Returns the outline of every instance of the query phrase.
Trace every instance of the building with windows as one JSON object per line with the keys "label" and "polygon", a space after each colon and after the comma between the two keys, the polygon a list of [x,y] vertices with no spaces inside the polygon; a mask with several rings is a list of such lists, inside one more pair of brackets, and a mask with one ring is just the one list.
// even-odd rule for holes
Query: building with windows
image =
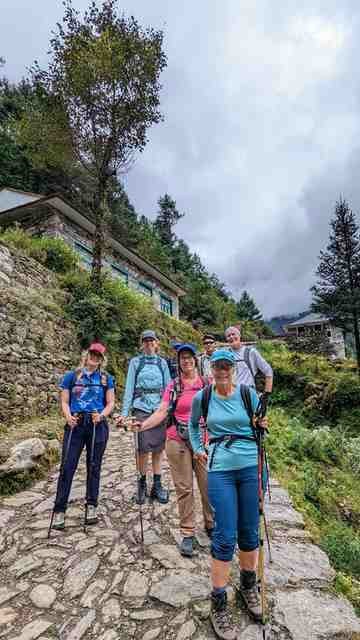
{"label": "building with windows", "polygon": [[284,325],[285,334],[290,337],[302,338],[311,335],[322,334],[328,337],[329,341],[333,346],[336,357],[343,359],[345,358],[345,342],[342,329],[334,325],[331,319],[318,313],[309,313],[309,314],[301,318],[300,319]]}
{"label": "building with windows", "polygon": [[[10,226],[16,223],[34,235],[40,236],[44,235],[61,238],[79,254],[82,263],[85,268],[91,268],[93,252],[94,223],[82,212],[76,209],[61,196],[56,194],[45,196],[8,188],[3,188],[0,192],[0,227]],[[179,318],[179,297],[185,294],[184,290],[172,279],[133,251],[127,248],[111,236],[109,236],[103,266],[108,268],[114,278],[119,278],[127,285],[142,294],[152,299],[158,309],[175,318]]]}

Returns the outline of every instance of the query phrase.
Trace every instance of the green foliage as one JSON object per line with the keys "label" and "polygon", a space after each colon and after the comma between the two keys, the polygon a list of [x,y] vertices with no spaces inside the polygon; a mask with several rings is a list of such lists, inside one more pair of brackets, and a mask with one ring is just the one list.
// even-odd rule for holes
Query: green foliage
{"label": "green foliage", "polygon": [[162,243],[171,249],[176,241],[176,237],[173,231],[173,228],[184,215],[179,213],[176,206],[176,202],[166,193],[163,197],[160,197],[158,201],[159,209],[154,225],[155,229],[157,232]]}
{"label": "green foliage", "polygon": [[348,573],[353,574],[356,578],[360,579],[360,536],[356,534],[352,528],[345,524],[340,522],[337,523],[331,522],[331,526],[326,527],[321,539],[321,546],[331,559],[332,563],[335,568]]}
{"label": "green foliage", "polygon": [[287,339],[287,343],[290,350],[310,354],[321,355],[327,357],[331,356],[335,354],[335,350],[334,346],[330,341],[328,337],[325,333],[321,333],[317,334],[307,335],[303,337],[298,337],[292,336]]}
{"label": "green foliage", "polygon": [[7,245],[11,246],[20,250],[30,257],[38,261],[51,270],[57,273],[66,273],[75,269],[79,266],[79,259],[76,253],[65,243],[60,239],[47,237],[45,236],[40,238],[31,236],[20,228],[15,227],[6,230],[0,234],[0,241]]}
{"label": "green foliage", "polygon": [[239,301],[236,306],[238,316],[240,320],[249,320],[258,321],[262,320],[262,315],[256,305],[254,301],[250,296],[247,291],[244,291],[241,296]]}

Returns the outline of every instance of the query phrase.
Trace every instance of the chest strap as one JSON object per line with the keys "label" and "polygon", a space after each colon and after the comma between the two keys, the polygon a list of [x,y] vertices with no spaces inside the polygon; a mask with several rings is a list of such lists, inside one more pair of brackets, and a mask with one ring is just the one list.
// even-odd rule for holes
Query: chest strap
{"label": "chest strap", "polygon": [[159,394],[163,392],[163,388],[162,387],[152,388],[147,388],[137,387],[134,392],[134,399],[140,397],[144,395],[155,394]]}
{"label": "chest strap", "polygon": [[209,439],[209,445],[214,444],[209,461],[209,471],[212,467],[213,461],[217,448],[223,442],[225,442],[225,448],[230,448],[235,440],[242,440],[249,441],[257,443],[257,439],[253,436],[249,436],[238,434],[228,434],[218,437]]}

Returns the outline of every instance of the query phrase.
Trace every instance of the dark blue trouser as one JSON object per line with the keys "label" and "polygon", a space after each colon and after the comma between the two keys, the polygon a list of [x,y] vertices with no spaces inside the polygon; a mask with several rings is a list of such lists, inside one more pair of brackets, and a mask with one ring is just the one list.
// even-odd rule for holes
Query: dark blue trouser
{"label": "dark blue trouser", "polygon": [[[99,491],[101,466],[103,455],[105,451],[108,438],[108,426],[106,420],[103,420],[95,426],[95,443],[92,469],[90,465],[91,448],[93,432],[93,425],[91,414],[85,414],[79,417],[79,421],[72,431],[70,447],[62,473],[59,477],[57,493],[54,510],[56,512],[65,512],[71,488],[73,477],[77,468],[82,450],[86,446],[87,478],[87,504],[97,506]],[[71,430],[66,424],[63,443],[62,459],[63,461]]]}
{"label": "dark blue trouser", "polygon": [[237,540],[240,551],[253,551],[258,547],[259,541],[258,535],[259,521],[259,506],[257,466],[251,466],[240,470],[214,471],[208,473],[208,494],[210,503],[214,511],[215,528],[212,537],[211,553],[214,558],[223,561],[231,561]]}

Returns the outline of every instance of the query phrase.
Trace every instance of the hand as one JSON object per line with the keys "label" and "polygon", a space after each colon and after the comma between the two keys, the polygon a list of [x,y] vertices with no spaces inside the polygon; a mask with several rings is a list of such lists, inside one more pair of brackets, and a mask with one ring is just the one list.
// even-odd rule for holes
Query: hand
{"label": "hand", "polygon": [[73,416],[70,414],[67,419],[67,425],[72,429],[76,426],[78,422],[78,418],[77,416]]}
{"label": "hand", "polygon": [[121,427],[125,427],[124,422],[127,419],[123,416],[118,414],[113,416],[115,421],[115,426],[119,428]]}
{"label": "hand", "polygon": [[93,424],[97,425],[99,423],[103,420],[103,417],[101,413],[97,412],[93,412],[92,414],[92,418]]}
{"label": "hand", "polygon": [[201,452],[197,453],[194,453],[194,459],[200,461],[204,461],[202,462],[207,463],[208,457],[208,456],[206,452]]}
{"label": "hand", "polygon": [[137,432],[141,431],[142,427],[142,423],[136,419],[134,418],[128,418],[125,426],[133,432]]}
{"label": "hand", "polygon": [[268,429],[268,419],[269,418],[265,417],[257,420],[257,425],[258,427],[263,429],[266,430]]}

